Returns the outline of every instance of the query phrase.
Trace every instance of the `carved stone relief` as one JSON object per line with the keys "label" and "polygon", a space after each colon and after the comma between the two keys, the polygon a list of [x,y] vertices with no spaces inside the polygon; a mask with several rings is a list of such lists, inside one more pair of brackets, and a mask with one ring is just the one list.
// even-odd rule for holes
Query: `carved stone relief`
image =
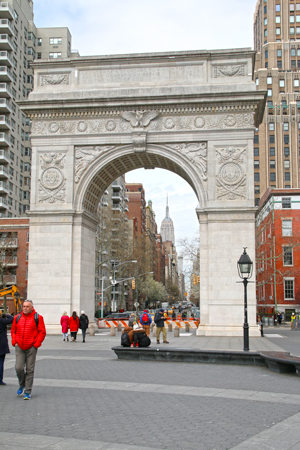
{"label": "carved stone relief", "polygon": [[66,153],[49,153],[40,155],[40,164],[42,172],[40,177],[38,181],[39,195],[39,203],[64,203],[66,196],[66,181],[63,170],[64,169],[65,159]]}
{"label": "carved stone relief", "polygon": [[82,175],[89,165],[97,158],[105,152],[114,148],[114,146],[103,145],[105,146],[98,146],[94,147],[90,146],[82,147],[75,147],[75,182],[78,183]]}
{"label": "carved stone relief", "polygon": [[146,143],[147,133],[141,132],[137,133],[133,133],[132,136],[133,148],[135,152],[145,152],[146,150]]}
{"label": "carved stone relief", "polygon": [[194,143],[184,144],[186,143],[178,144],[170,144],[165,147],[178,151],[187,157],[192,163],[196,165],[199,170],[201,178],[205,181],[207,180],[207,145],[206,141],[201,143]]}
{"label": "carved stone relief", "polygon": [[213,74],[214,78],[223,77],[231,77],[244,76],[247,74],[246,69],[246,64],[242,64],[238,65],[224,65],[214,66],[213,69]]}
{"label": "carved stone relief", "polygon": [[218,129],[228,129],[250,127],[254,127],[254,116],[252,112],[225,114],[210,114],[204,115],[194,114],[162,115],[155,111],[149,111],[145,113],[133,112],[121,112],[113,118],[107,117],[91,118],[78,120],[70,119],[47,120],[41,121],[37,120],[33,120],[31,133],[34,135],[52,135],[56,134],[63,135],[71,133],[76,134],[111,133],[130,132],[137,128],[145,128],[149,131],[205,130]]}
{"label": "carved stone relief", "polygon": [[69,85],[69,79],[70,75],[68,74],[51,74],[47,75],[40,75],[40,84],[41,86],[50,85],[58,85],[60,84],[65,85]]}
{"label": "carved stone relief", "polygon": [[246,199],[246,176],[242,164],[246,155],[246,147],[227,147],[225,148],[216,148],[216,158],[218,163],[217,168],[216,180],[217,190],[217,199],[235,200],[241,198]]}

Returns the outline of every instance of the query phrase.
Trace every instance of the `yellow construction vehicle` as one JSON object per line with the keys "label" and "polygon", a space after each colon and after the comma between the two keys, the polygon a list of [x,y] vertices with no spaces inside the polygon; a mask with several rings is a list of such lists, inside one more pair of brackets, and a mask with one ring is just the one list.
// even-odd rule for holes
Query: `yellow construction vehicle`
{"label": "yellow construction vehicle", "polygon": [[12,286],[1,289],[0,290],[0,297],[4,297],[6,295],[12,295],[14,301],[15,307],[15,313],[17,314],[21,312],[22,312],[22,306],[20,298],[20,294],[18,289],[17,286],[13,285]]}

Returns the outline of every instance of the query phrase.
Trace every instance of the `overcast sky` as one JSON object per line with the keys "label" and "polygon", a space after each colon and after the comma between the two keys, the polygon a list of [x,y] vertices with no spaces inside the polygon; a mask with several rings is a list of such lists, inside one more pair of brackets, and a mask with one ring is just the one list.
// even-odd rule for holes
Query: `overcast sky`
{"label": "overcast sky", "polygon": [[[34,20],[37,27],[68,27],[72,35],[72,49],[78,50],[81,56],[149,52],[253,47],[253,15],[255,10],[256,0],[137,0],[34,0]],[[199,227],[195,212],[197,201],[195,194],[187,183],[177,175],[158,169],[145,171],[141,170],[131,172],[126,175],[126,181],[144,183],[147,201],[151,198],[159,227],[165,215],[166,197],[168,191],[169,197],[170,215],[174,222],[176,239],[194,235]]]}

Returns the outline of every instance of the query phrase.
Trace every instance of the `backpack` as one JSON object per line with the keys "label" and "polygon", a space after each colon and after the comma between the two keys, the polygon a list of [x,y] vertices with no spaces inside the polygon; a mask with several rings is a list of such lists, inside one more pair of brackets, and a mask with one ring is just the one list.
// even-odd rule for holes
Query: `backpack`
{"label": "backpack", "polygon": [[127,332],[124,332],[121,336],[121,345],[124,347],[130,347],[130,340]]}
{"label": "backpack", "polygon": [[[35,313],[34,318],[37,328],[38,328],[39,321],[39,317],[38,313]],[[20,312],[16,318],[16,324],[18,323],[19,319],[20,319],[22,314]]]}
{"label": "backpack", "polygon": [[145,324],[149,323],[149,318],[147,313],[144,313],[142,316],[142,320],[143,324]]}
{"label": "backpack", "polygon": [[150,338],[145,334],[147,333],[140,333],[138,337],[139,348],[140,347],[149,347],[151,343],[151,342]]}
{"label": "backpack", "polygon": [[155,324],[156,323],[161,319],[161,315],[158,313],[156,313],[154,320]]}

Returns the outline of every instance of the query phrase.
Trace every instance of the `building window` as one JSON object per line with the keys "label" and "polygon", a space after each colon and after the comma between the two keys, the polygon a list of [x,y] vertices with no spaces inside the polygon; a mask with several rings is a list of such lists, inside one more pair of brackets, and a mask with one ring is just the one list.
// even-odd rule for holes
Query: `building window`
{"label": "building window", "polygon": [[259,185],[255,185],[255,194],[260,194],[260,186]]}
{"label": "building window", "polygon": [[294,11],[295,9],[295,5],[294,4],[290,4],[290,11]]}
{"label": "building window", "polygon": [[41,53],[39,52],[37,52],[37,59],[41,59]]}
{"label": "building window", "polygon": [[259,156],[259,148],[254,148],[254,156]]}
{"label": "building window", "polygon": [[254,173],[254,180],[255,182],[259,182],[260,180],[260,174],[258,173]]}
{"label": "building window", "polygon": [[292,266],[293,264],[293,252],[292,247],[283,247],[283,265],[286,266]]}
{"label": "building window", "polygon": [[[268,56],[268,50],[265,50],[265,57],[267,60]],[[270,77],[267,77],[267,84],[272,84],[272,80],[271,83],[268,83],[268,78]]]}
{"label": "building window", "polygon": [[290,181],[290,172],[285,172],[285,181]]}
{"label": "building window", "polygon": [[284,163],[284,167],[286,170],[290,169],[290,161],[289,160],[285,160]]}
{"label": "building window", "polygon": [[49,41],[50,45],[57,45],[62,44],[62,38],[49,38]]}
{"label": "building window", "polygon": [[37,40],[37,44],[38,46],[42,46],[42,38],[38,38]]}
{"label": "building window", "polygon": [[284,282],[284,293],[285,299],[294,299],[294,280],[292,279],[285,279]]}
{"label": "building window", "polygon": [[260,200],[259,198],[255,198],[255,206],[257,206],[258,208]]}
{"label": "building window", "polygon": [[259,86],[259,78],[256,78],[256,86]]}
{"label": "building window", "polygon": [[275,136],[273,135],[271,135],[269,136],[270,144],[274,144],[275,142]]}
{"label": "building window", "polygon": [[285,209],[290,209],[291,207],[291,197],[282,197],[282,208]]}
{"label": "building window", "polygon": [[296,33],[299,34],[300,32],[300,27],[297,27],[296,29]]}
{"label": "building window", "polygon": [[270,147],[270,156],[275,156],[275,148],[274,147]]}
{"label": "building window", "polygon": [[291,66],[292,68],[296,68],[296,60],[292,60],[291,62]]}
{"label": "building window", "polygon": [[300,15],[296,15],[296,22],[299,23],[300,21]]}
{"label": "building window", "polygon": [[29,232],[27,232],[27,241],[25,242],[29,242]]}
{"label": "building window", "polygon": [[273,106],[273,101],[271,100],[270,102],[270,100],[266,103],[268,104],[268,108],[272,108]]}
{"label": "building window", "polygon": [[295,21],[295,17],[296,16],[292,15],[290,17],[290,23],[294,23]]}
{"label": "building window", "polygon": [[299,87],[299,79],[294,79],[294,87]]}
{"label": "building window", "polygon": [[267,95],[268,97],[272,97],[272,89],[268,89],[267,91]]}
{"label": "building window", "polygon": [[28,250],[26,250],[26,261],[28,261]]}
{"label": "building window", "polygon": [[278,69],[282,69],[282,61],[277,61],[277,67]]}
{"label": "building window", "polygon": [[264,18],[264,24],[266,27],[267,23],[267,18]]}
{"label": "building window", "polygon": [[289,123],[288,122],[284,122],[283,127],[284,131],[289,131]]}
{"label": "building window", "polygon": [[[267,6],[264,6],[264,14],[268,13],[267,12]],[[276,6],[277,6],[277,5],[276,4]],[[280,8],[280,5],[279,6]],[[276,10],[277,12],[277,9]],[[279,11],[280,11],[280,10],[279,9]]]}
{"label": "building window", "polygon": [[59,52],[51,52],[53,53],[49,53],[49,58],[52,59],[56,59],[61,58],[61,53]]}
{"label": "building window", "polygon": [[254,162],[254,169],[259,169],[259,162],[260,161],[256,160]]}
{"label": "building window", "polygon": [[[282,50],[281,49],[277,49],[277,57],[280,58],[282,57]],[[279,80],[282,81],[284,82],[284,80]]]}
{"label": "building window", "polygon": [[292,220],[282,220],[282,236],[292,236]]}
{"label": "building window", "polygon": [[294,35],[295,33],[295,27],[290,27],[290,35]]}
{"label": "building window", "polygon": [[284,144],[289,144],[289,135],[284,135]]}
{"label": "building window", "polygon": [[275,124],[273,123],[269,123],[269,131],[274,131],[275,129]]}
{"label": "building window", "polygon": [[293,48],[291,50],[291,56],[294,56],[292,57],[296,56],[296,50],[297,49]]}
{"label": "building window", "polygon": [[276,29],[276,35],[280,35],[281,33],[281,29],[282,28],[278,27]]}
{"label": "building window", "polygon": [[285,147],[284,149],[284,153],[285,157],[288,157],[289,155],[289,147]]}
{"label": "building window", "polygon": [[276,181],[276,174],[274,173],[270,173],[270,181]]}
{"label": "building window", "polygon": [[259,135],[254,135],[254,144],[258,144],[259,142]]}
{"label": "building window", "polygon": [[280,16],[276,16],[275,21],[275,23],[278,23],[276,24],[281,23],[281,17]]}
{"label": "building window", "polygon": [[276,4],[276,9],[275,7],[276,12],[280,12],[280,4]]}
{"label": "building window", "polygon": [[275,169],[275,160],[270,160],[270,167],[271,169]]}

